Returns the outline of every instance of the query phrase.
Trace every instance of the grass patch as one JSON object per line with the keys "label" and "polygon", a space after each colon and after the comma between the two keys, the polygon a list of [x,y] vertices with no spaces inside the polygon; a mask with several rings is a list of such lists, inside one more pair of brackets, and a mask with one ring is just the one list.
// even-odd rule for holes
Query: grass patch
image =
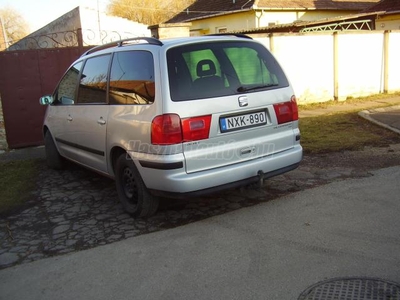
{"label": "grass patch", "polygon": [[23,206],[30,195],[30,191],[35,187],[37,175],[39,168],[39,164],[37,160],[15,160],[17,161],[4,162],[0,162],[0,216],[11,212]]}
{"label": "grass patch", "polygon": [[346,150],[359,150],[366,146],[371,146],[378,147],[387,146],[392,143],[396,143],[400,142],[399,135],[391,131],[378,126],[358,116],[357,112],[346,112],[344,113],[339,113],[314,117],[303,118],[299,120],[299,125],[301,132],[301,142],[305,153],[321,153],[334,152]]}
{"label": "grass patch", "polygon": [[[299,110],[310,110],[327,108],[333,106],[339,106],[349,104],[362,104],[369,101],[375,101],[398,97],[400,96],[400,92],[396,92],[398,93],[384,94],[378,94],[365,97],[354,98],[350,97],[344,101],[336,101],[332,100],[323,102],[319,102],[306,104],[299,104]],[[377,106],[379,106],[380,107],[385,106],[389,106],[392,104],[382,104]],[[372,105],[375,107],[378,105],[376,103]]]}

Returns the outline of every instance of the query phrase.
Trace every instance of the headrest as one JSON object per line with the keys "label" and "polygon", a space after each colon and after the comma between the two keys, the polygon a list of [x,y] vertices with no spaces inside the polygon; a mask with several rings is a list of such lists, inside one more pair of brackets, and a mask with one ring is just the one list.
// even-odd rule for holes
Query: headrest
{"label": "headrest", "polygon": [[213,61],[208,59],[206,59],[198,62],[197,67],[197,76],[200,77],[208,76],[217,74],[216,73],[216,69],[215,65]]}

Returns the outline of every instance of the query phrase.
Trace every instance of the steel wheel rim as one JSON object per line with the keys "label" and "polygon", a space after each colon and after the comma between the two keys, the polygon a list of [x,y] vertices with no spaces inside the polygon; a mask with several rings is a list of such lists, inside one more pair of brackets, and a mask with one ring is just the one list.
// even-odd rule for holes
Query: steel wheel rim
{"label": "steel wheel rim", "polygon": [[134,174],[130,168],[124,168],[122,176],[122,186],[124,193],[126,197],[129,201],[130,203],[135,205],[137,204],[138,194],[138,189],[135,178],[134,179]]}

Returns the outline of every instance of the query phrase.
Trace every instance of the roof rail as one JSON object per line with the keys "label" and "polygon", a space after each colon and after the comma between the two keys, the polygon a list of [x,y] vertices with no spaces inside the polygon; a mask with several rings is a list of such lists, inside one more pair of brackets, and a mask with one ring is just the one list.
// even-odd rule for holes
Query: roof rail
{"label": "roof rail", "polygon": [[252,37],[248,36],[248,35],[236,33],[217,33],[213,34],[209,34],[206,36],[233,36],[241,38],[252,39]]}
{"label": "roof rail", "polygon": [[161,41],[155,38],[151,37],[134,37],[136,38],[122,39],[124,40],[115,41],[102,45],[97,46],[92,48],[88,50],[80,56],[82,57],[95,52],[98,51],[116,46],[116,47],[120,47],[124,45],[126,43],[132,41],[145,41],[150,44],[162,46],[163,44]]}

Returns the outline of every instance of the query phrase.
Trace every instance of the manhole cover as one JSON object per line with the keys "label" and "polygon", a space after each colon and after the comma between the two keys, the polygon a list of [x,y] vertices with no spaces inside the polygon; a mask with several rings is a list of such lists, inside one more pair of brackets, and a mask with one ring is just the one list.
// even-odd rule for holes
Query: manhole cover
{"label": "manhole cover", "polygon": [[390,282],[384,280],[371,278],[336,278],[320,282],[308,288],[299,296],[298,300],[400,300],[400,285],[396,283]]}

